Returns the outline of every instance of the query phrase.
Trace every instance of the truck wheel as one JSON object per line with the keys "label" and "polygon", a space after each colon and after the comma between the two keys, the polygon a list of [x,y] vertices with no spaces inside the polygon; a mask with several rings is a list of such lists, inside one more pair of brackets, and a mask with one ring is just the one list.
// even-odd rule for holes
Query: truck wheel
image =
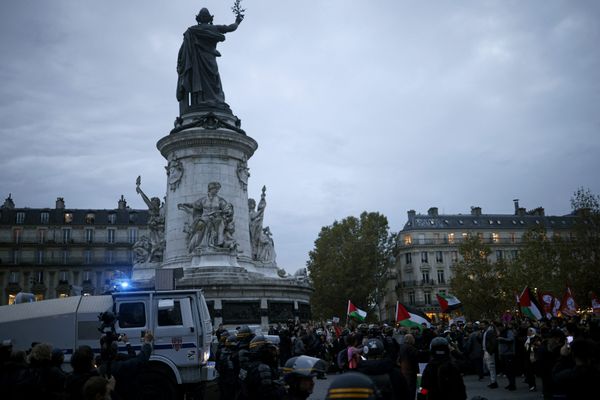
{"label": "truck wheel", "polygon": [[139,383],[138,387],[139,389],[138,398],[146,400],[169,400],[178,399],[178,392],[176,383],[162,372],[150,370],[150,371],[143,372],[139,378]]}

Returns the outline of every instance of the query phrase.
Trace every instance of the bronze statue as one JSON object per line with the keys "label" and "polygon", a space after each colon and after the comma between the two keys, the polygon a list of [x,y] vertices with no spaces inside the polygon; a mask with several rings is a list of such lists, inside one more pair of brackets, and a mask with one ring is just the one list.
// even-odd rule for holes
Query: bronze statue
{"label": "bronze statue", "polygon": [[229,110],[222,87],[216,59],[220,54],[216,48],[217,44],[225,40],[225,33],[235,31],[243,19],[243,14],[237,12],[235,23],[228,25],[213,25],[213,17],[206,8],[202,8],[196,17],[197,25],[189,27],[184,34],[183,42],[179,51],[177,65],[178,79],[176,97],[180,104],[180,114],[182,115],[191,107],[202,105],[209,108]]}

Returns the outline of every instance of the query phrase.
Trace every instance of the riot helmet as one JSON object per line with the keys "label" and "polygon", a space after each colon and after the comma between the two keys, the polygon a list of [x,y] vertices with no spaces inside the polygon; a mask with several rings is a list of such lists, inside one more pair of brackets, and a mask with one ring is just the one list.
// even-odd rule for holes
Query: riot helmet
{"label": "riot helmet", "polygon": [[377,392],[373,381],[367,376],[361,373],[355,372],[347,372],[335,378],[329,387],[326,399],[339,399],[352,400],[357,399],[375,400],[377,397]]}

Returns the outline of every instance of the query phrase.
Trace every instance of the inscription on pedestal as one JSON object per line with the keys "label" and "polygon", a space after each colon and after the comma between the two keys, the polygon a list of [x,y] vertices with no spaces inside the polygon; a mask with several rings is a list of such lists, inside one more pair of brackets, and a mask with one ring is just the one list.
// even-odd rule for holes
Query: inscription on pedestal
{"label": "inscription on pedestal", "polygon": [[261,318],[260,301],[252,302],[245,302],[223,301],[222,311],[223,323],[226,324],[260,324]]}

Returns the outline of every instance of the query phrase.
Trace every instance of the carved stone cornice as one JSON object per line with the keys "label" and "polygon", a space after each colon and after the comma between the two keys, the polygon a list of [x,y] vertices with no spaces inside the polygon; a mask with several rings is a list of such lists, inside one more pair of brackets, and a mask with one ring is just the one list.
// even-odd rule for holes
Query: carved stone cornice
{"label": "carved stone cornice", "polygon": [[[229,131],[219,129],[213,130],[208,130],[200,128],[191,128],[191,129],[172,134],[162,138],[157,143],[157,148],[165,158],[175,150],[194,148],[222,148],[229,148],[238,150],[245,154],[247,158],[251,157],[258,147],[257,141],[248,136],[242,135]],[[221,156],[218,151],[214,154]]]}

